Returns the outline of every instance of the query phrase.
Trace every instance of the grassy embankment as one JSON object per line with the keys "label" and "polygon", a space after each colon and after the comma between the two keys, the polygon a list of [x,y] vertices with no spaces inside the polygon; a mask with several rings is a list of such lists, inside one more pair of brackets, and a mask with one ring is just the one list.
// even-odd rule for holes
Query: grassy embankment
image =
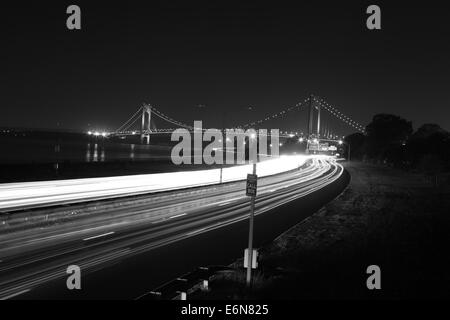
{"label": "grassy embankment", "polygon": [[[352,163],[345,166],[353,177],[347,189],[337,198],[310,217],[281,235],[273,242],[260,250],[260,267],[256,273],[253,290],[245,289],[245,274],[241,259],[235,263],[236,272],[219,277],[211,283],[211,291],[207,294],[202,293],[192,298],[208,299],[259,298],[277,299],[344,298],[442,298],[450,296],[449,248],[450,244],[450,189],[447,183],[436,189],[433,183],[421,176],[387,168],[358,163]],[[369,291],[366,286],[366,268],[370,265],[378,265],[381,269],[381,290]]]}

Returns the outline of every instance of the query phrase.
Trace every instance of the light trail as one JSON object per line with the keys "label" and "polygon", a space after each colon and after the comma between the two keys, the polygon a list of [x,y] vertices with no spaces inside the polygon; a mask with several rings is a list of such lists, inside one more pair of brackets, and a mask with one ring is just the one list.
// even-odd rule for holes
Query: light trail
{"label": "light trail", "polygon": [[176,216],[171,216],[167,219],[173,219],[181,217],[186,215],[186,213],[182,213],[184,214],[174,215]]}
{"label": "light trail", "polygon": [[[138,175],[101,178],[73,179],[65,180],[0,184],[0,210],[7,211],[38,207],[73,203],[151,193],[217,184],[220,182],[220,169]],[[278,158],[264,161],[257,164],[257,173],[259,177],[265,177],[293,170],[305,163],[310,157],[300,156],[282,156]],[[252,165],[241,165],[223,169],[223,182],[239,181],[246,179],[247,174],[252,173]]]}
{"label": "light trail", "polygon": [[[3,261],[0,268],[0,298],[12,297],[24,290],[32,290],[48,282],[66,276],[65,269],[69,264],[76,264],[83,267],[84,272],[89,272],[150,250],[234,224],[248,218],[248,198],[242,196],[245,192],[245,183],[241,181],[236,183],[202,187],[195,190],[182,190],[173,193],[148,195],[148,200],[142,202],[131,201],[127,205],[110,208],[96,207],[95,214],[85,216],[76,214],[72,223],[49,226],[41,230],[34,229],[0,235],[0,257]],[[258,181],[258,195],[255,206],[255,215],[259,216],[273,209],[317,191],[336,181],[342,174],[344,168],[330,157],[308,157],[309,164],[301,169],[262,178]],[[100,241],[80,242],[80,234],[84,240],[97,239]],[[294,164],[294,169],[298,169],[298,160]],[[107,237],[110,233],[115,233],[115,237]]]}
{"label": "light trail", "polygon": [[87,241],[103,237],[107,237],[106,236],[114,234],[114,232],[109,232],[104,234],[103,234],[95,236],[94,236],[87,238],[83,239],[83,241]]}

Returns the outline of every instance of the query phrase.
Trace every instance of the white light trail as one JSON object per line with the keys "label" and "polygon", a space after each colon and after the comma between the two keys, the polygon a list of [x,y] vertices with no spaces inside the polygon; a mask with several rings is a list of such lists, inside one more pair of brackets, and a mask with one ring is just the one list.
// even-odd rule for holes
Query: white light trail
{"label": "white light trail", "polygon": [[87,238],[83,239],[83,241],[87,241],[103,237],[114,234],[114,232],[109,232],[104,234],[103,234]]}
{"label": "white light trail", "polygon": [[[220,182],[220,169],[151,174],[100,178],[73,179],[65,180],[0,184],[0,209],[7,210],[72,203],[142,194],[217,184]],[[308,159],[317,158],[322,156],[312,156],[297,155],[293,156],[284,156],[274,159],[263,161],[257,164],[257,173],[260,178],[296,169],[305,163]],[[247,174],[252,173],[252,164],[231,167],[223,169],[223,182],[246,180]]]}

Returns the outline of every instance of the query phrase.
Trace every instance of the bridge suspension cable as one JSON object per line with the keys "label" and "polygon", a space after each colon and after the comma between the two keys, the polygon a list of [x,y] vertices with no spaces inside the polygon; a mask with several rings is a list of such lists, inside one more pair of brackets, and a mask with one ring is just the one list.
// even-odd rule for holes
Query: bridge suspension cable
{"label": "bridge suspension cable", "polygon": [[[133,120],[133,118],[141,112],[142,108],[143,107],[139,107],[137,111],[125,122],[117,129],[116,128],[115,132],[124,131],[127,129],[124,130],[125,127],[128,128],[135,122],[139,118],[137,118]],[[129,121],[134,120],[131,122]]]}
{"label": "bridge suspension cable", "polygon": [[158,116],[161,119],[172,124],[188,129],[192,130],[195,128],[191,126],[183,123],[172,118],[159,111],[159,110],[154,107],[151,107],[151,109],[154,115]]}
{"label": "bridge suspension cable", "polygon": [[338,119],[357,130],[363,133],[365,132],[365,130],[364,126],[357,122],[352,119],[341,112],[336,108],[331,105],[323,99],[314,97],[314,101],[316,102],[327,111]]}
{"label": "bridge suspension cable", "polygon": [[288,107],[278,112],[256,121],[239,126],[237,127],[240,128],[245,128],[254,126],[270,120],[273,119],[283,116],[289,112],[294,110],[299,109],[307,102],[308,102],[310,98],[308,96],[307,98],[300,102],[299,102],[293,106]]}

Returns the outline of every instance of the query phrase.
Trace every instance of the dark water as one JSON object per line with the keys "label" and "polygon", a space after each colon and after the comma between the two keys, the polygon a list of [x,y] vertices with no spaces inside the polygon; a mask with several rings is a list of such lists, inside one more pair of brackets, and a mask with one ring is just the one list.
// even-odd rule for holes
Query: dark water
{"label": "dark water", "polygon": [[134,161],[162,159],[170,159],[170,147],[166,146],[147,145],[143,145],[135,143],[126,143],[112,142],[105,139],[86,141],[63,140],[59,139],[47,139],[28,137],[15,138],[13,137],[0,137],[0,164],[14,164],[47,163],[62,162],[66,161],[83,163],[116,161],[120,160],[127,161]]}
{"label": "dark water", "polygon": [[140,144],[138,135],[125,139],[117,138],[88,137],[84,134],[73,133],[45,133],[13,132],[8,135],[2,134],[0,130],[0,183],[40,181],[129,175],[204,169],[205,167],[197,165],[187,165],[179,166],[172,163],[170,155],[174,143],[170,141],[170,137],[153,137],[150,145]]}

